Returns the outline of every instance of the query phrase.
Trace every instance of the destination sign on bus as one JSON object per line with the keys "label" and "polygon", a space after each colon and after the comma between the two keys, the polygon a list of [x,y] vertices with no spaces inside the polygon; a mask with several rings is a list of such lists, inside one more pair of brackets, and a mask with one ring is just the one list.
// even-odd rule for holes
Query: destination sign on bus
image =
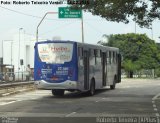
{"label": "destination sign on bus", "polygon": [[73,49],[73,45],[71,44],[67,44],[67,45],[64,43],[50,43],[46,44],[39,44],[38,47],[38,51],[40,59],[42,62],[51,63],[62,63],[71,61],[72,57]]}

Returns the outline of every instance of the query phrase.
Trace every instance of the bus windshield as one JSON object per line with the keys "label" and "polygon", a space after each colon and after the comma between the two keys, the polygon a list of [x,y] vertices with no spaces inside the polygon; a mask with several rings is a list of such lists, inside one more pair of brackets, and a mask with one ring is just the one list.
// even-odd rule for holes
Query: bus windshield
{"label": "bus windshield", "polygon": [[65,43],[48,43],[44,44],[38,44],[38,51],[39,57],[42,62],[50,63],[53,64],[53,63],[58,64],[63,64],[65,62],[70,62],[72,58],[73,50],[73,44]]}

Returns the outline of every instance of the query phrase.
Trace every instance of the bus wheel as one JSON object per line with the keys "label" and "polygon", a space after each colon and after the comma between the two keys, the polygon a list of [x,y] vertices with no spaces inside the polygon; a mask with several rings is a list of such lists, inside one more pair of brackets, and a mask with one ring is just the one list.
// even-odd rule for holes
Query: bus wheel
{"label": "bus wheel", "polygon": [[111,90],[115,89],[116,83],[116,78],[115,76],[113,83],[113,85],[110,85],[110,88]]}
{"label": "bus wheel", "polygon": [[93,96],[95,93],[95,82],[93,80],[91,83],[89,92],[88,92],[90,96]]}
{"label": "bus wheel", "polygon": [[63,96],[64,94],[64,90],[52,90],[52,94],[55,96]]}

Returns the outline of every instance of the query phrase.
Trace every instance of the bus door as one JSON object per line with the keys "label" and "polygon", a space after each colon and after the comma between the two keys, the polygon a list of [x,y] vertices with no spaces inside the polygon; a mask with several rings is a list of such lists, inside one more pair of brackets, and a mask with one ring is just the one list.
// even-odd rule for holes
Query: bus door
{"label": "bus door", "polygon": [[118,79],[117,83],[120,83],[121,81],[121,54],[118,54],[117,58],[118,56]]}
{"label": "bus door", "polygon": [[106,53],[102,52],[102,85],[105,86],[106,86],[106,77],[107,75],[106,68],[107,70],[106,66],[107,68],[106,64],[107,66],[106,61]]}
{"label": "bus door", "polygon": [[89,51],[84,51],[84,89],[87,90],[89,89]]}

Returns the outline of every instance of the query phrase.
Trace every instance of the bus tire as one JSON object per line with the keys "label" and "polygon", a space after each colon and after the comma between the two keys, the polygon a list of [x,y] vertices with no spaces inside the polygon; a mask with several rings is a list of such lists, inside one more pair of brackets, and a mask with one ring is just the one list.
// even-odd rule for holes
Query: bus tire
{"label": "bus tire", "polygon": [[90,90],[88,92],[89,95],[92,96],[95,94],[95,84],[94,80],[92,80],[90,86]]}
{"label": "bus tire", "polygon": [[55,96],[63,96],[64,94],[64,90],[57,90],[59,89],[55,90],[57,89],[53,90],[52,88],[52,94]]}
{"label": "bus tire", "polygon": [[113,90],[115,89],[116,85],[116,75],[114,78],[113,85],[110,85],[110,89]]}

